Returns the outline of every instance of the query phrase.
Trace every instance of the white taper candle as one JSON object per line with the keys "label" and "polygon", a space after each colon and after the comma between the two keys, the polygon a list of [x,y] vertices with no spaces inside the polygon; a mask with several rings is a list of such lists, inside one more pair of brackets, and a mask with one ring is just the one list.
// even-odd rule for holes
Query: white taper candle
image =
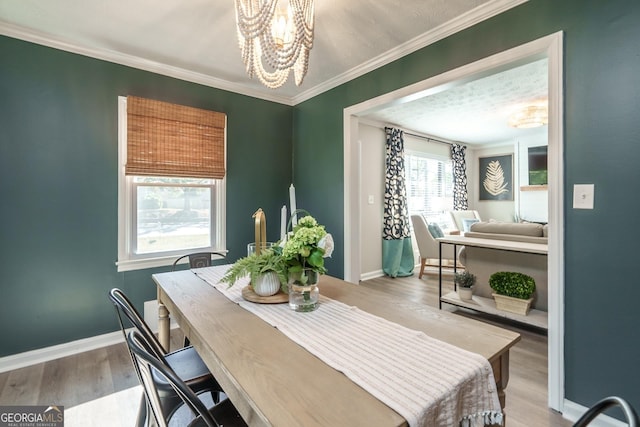
{"label": "white taper candle", "polygon": [[292,224],[293,226],[297,225],[297,216],[294,212],[296,211],[296,201],[295,188],[293,184],[291,184],[289,189],[290,197],[290,207],[292,218]]}
{"label": "white taper candle", "polygon": [[286,237],[287,219],[287,210],[286,205],[283,205],[281,211],[281,236],[280,241],[284,241]]}

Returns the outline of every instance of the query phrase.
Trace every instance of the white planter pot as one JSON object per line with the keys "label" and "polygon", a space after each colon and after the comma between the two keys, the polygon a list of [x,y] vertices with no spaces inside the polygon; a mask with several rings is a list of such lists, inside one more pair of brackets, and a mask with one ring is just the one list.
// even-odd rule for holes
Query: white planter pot
{"label": "white planter pot", "polygon": [[458,287],[457,290],[459,298],[464,301],[468,301],[472,300],[473,290],[472,286],[471,288]]}
{"label": "white planter pot", "polygon": [[500,310],[522,315],[527,315],[530,309],[533,298],[526,299],[522,299],[510,297],[493,293],[493,296],[496,303],[496,307]]}
{"label": "white planter pot", "polygon": [[277,273],[273,272],[269,272],[260,276],[256,279],[256,283],[253,283],[252,286],[255,293],[260,296],[270,296],[275,294],[279,291],[280,287],[280,282]]}

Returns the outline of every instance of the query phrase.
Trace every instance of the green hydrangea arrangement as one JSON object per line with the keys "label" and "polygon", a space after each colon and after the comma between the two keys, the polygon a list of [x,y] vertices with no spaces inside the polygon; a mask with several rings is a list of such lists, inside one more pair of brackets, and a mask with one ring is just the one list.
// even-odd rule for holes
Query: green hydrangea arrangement
{"label": "green hydrangea arrangement", "polygon": [[330,256],[333,250],[334,244],[331,234],[326,232],[325,227],[321,225],[312,216],[308,215],[301,218],[293,228],[292,232],[288,237],[283,247],[282,256],[288,266],[289,274],[301,272],[303,269],[308,268],[320,274],[324,274],[327,270],[324,266],[324,258]]}

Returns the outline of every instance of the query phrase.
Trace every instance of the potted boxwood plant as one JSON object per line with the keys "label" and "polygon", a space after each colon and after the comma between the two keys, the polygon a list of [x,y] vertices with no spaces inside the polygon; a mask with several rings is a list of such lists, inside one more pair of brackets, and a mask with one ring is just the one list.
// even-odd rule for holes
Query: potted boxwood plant
{"label": "potted boxwood plant", "polygon": [[286,294],[287,290],[287,268],[286,263],[281,254],[281,248],[275,247],[270,249],[262,250],[260,254],[254,253],[246,257],[238,259],[228,270],[221,280],[222,283],[227,283],[232,287],[241,277],[250,276],[250,284],[256,294],[260,296],[268,296],[276,294],[281,288]]}
{"label": "potted boxwood plant", "polygon": [[476,281],[476,276],[469,272],[465,270],[465,271],[458,273],[457,271],[454,276],[454,282],[457,286],[457,291],[460,299],[466,301],[472,300],[473,285],[474,285]]}
{"label": "potted boxwood plant", "polygon": [[489,284],[494,292],[493,295],[497,308],[506,311],[518,314],[524,315],[528,314],[531,304],[533,300],[532,296],[535,291],[535,282],[533,278],[525,274],[517,272],[496,272],[490,276]]}

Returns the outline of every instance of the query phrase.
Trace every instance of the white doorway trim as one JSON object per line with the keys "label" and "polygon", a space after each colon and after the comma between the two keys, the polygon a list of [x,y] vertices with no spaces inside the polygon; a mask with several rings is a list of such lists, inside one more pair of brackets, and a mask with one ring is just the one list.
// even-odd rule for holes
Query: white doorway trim
{"label": "white doorway trim", "polygon": [[380,108],[443,91],[451,87],[530,61],[535,57],[548,57],[549,106],[548,141],[549,252],[548,257],[549,290],[548,315],[548,406],[562,413],[564,396],[564,251],[563,239],[564,233],[563,221],[564,217],[563,164],[563,32],[553,34],[477,61],[411,85],[346,108],[343,115],[344,131],[344,276],[346,281],[358,283],[360,279],[360,239],[361,167],[360,160],[361,142],[359,138],[359,117]]}

